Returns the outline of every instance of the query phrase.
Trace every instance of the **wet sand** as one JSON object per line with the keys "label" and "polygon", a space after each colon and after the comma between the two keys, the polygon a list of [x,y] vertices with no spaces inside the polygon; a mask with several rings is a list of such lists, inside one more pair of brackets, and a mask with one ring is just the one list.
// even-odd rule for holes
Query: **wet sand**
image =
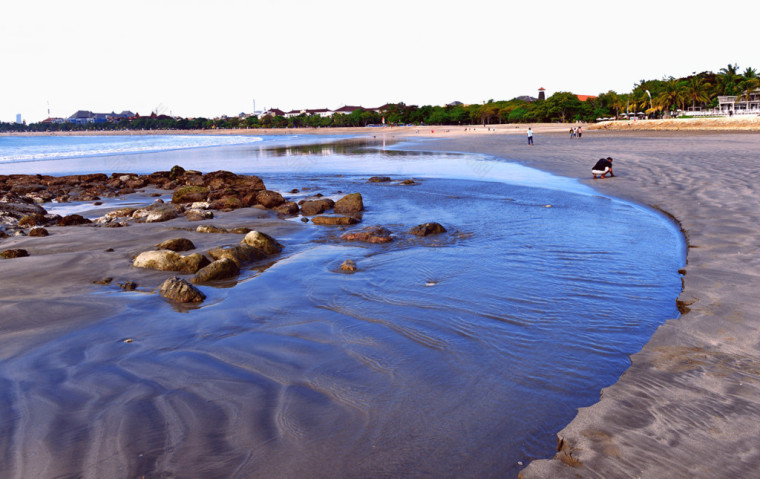
{"label": "wet sand", "polygon": [[[689,245],[683,292],[678,298],[683,314],[660,327],[642,351],[632,356],[632,367],[614,385],[605,389],[599,403],[579,411],[577,417],[558,434],[558,454],[551,460],[536,460],[521,472],[522,478],[627,478],[634,477],[703,478],[754,477],[760,469],[760,323],[760,295],[756,294],[760,262],[758,228],[760,221],[760,198],[758,194],[760,134],[627,134],[588,130],[581,141],[537,132],[535,147],[528,147],[522,138],[503,136],[453,138],[423,145],[425,149],[479,152],[512,159],[536,168],[584,180],[602,192],[652,206],[672,216],[680,223]],[[613,156],[616,178],[591,181],[589,170],[597,158]]]}

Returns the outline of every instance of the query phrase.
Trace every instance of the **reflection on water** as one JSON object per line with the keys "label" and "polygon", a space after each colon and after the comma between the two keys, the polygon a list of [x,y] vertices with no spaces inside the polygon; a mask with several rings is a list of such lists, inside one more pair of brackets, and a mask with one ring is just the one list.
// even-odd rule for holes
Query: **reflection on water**
{"label": "reflection on water", "polygon": [[[204,288],[209,297],[206,306],[180,314],[155,295],[133,295],[126,311],[14,356],[0,364],[0,477],[236,477],[241,478],[516,477],[522,463],[554,454],[555,432],[573,419],[576,409],[598,401],[600,389],[614,382],[659,324],[675,315],[683,248],[673,225],[635,206],[591,194],[489,182],[426,178],[416,186],[366,183],[366,176],[350,173],[369,164],[368,174],[398,170],[377,154],[333,158],[327,164],[341,174],[314,178],[313,169],[296,175],[273,167],[265,178],[268,187],[287,191],[292,188],[337,198],[343,193],[361,191],[367,208],[362,225],[383,224],[395,233],[395,242],[381,246],[339,242],[335,230],[307,225],[315,240],[303,242],[304,232],[280,239],[286,246],[282,259],[230,288]],[[413,226],[430,220],[442,223],[449,231],[441,237],[416,238],[405,233]],[[355,259],[359,272],[350,275],[337,273],[341,261]],[[415,172],[427,159],[406,157]],[[323,148],[314,146],[307,155],[322,155]]]}

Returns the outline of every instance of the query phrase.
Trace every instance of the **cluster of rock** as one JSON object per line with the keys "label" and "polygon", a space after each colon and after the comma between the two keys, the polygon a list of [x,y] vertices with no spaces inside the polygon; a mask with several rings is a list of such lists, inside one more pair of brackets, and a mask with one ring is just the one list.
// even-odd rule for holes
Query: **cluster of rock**
{"label": "cluster of rock", "polygon": [[176,277],[169,278],[160,288],[160,293],[169,299],[179,302],[201,302],[205,297],[194,285],[235,277],[240,273],[241,267],[248,263],[274,255],[282,251],[283,246],[269,235],[258,231],[249,231],[239,244],[216,247],[203,253],[179,254],[183,252],[194,250],[195,246],[191,240],[184,238],[175,238],[156,245],[157,249],[143,252],[137,255],[131,264],[135,267],[193,275],[189,280]]}

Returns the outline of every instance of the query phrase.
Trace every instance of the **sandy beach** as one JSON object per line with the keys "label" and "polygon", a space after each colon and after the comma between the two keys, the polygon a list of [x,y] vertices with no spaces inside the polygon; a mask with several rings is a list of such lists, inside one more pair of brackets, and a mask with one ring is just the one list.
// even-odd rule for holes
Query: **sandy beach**
{"label": "sandy beach", "polygon": [[[374,136],[386,135],[390,139],[439,138],[410,145],[410,150],[470,152],[496,156],[564,176],[578,179],[604,193],[655,208],[670,216],[680,225],[689,244],[683,291],[678,300],[683,314],[660,327],[646,346],[631,358],[632,364],[616,384],[604,389],[599,403],[581,410],[573,421],[558,433],[558,453],[554,459],[536,460],[520,473],[522,478],[621,478],[636,477],[703,478],[752,477],[760,467],[760,324],[757,317],[760,301],[754,290],[760,265],[757,226],[760,221],[760,205],[755,182],[760,175],[756,152],[760,151],[760,135],[706,132],[586,130],[581,141],[567,138],[567,125],[535,125],[535,147],[525,145],[525,126],[506,125],[465,130],[460,127],[386,129],[368,132]],[[44,253],[20,265],[9,260],[1,263],[4,277],[18,279],[16,287],[3,280],[2,291],[5,298],[0,314],[19,319],[3,325],[0,347],[4,357],[70,328],[77,319],[61,322],[52,319],[77,317],[84,321],[101,311],[130,307],[125,303],[115,304],[109,298],[83,305],[65,299],[76,292],[71,285],[107,276],[136,278],[127,258],[161,239],[160,228],[144,224],[145,228],[103,229],[79,228],[36,242],[34,238],[0,240],[4,248],[32,245]],[[220,217],[225,226],[258,225],[274,235],[297,226],[271,222],[259,210],[247,209]],[[614,157],[615,179],[591,180],[590,169],[598,157]],[[161,275],[142,271],[136,279],[147,288],[157,287]],[[220,238],[195,234],[192,239],[209,248]],[[19,314],[20,305],[36,304],[30,321]],[[317,133],[367,134],[367,129],[349,129]],[[108,247],[114,247],[124,259],[118,262],[109,261]],[[55,309],[40,302],[47,297],[54,298]],[[118,437],[126,440],[129,430]],[[639,241],[647,241],[646,231]]]}
{"label": "sandy beach", "polygon": [[[537,131],[535,147],[516,145],[503,137],[460,138],[428,144],[424,148],[480,152],[512,159],[540,169],[579,178],[603,192],[651,206],[672,216],[681,226],[689,245],[683,292],[678,299],[684,314],[660,327],[643,350],[632,357],[632,365],[616,384],[603,391],[600,403],[580,411],[576,419],[558,434],[558,454],[554,459],[535,461],[521,473],[523,478],[612,478],[635,477],[704,478],[753,477],[760,466],[760,353],[759,298],[755,291],[759,265],[757,226],[760,221],[760,200],[757,194],[759,135],[708,134],[617,134],[606,131],[589,131],[581,141],[543,135]],[[598,157],[613,156],[616,178],[592,181],[588,170]]]}

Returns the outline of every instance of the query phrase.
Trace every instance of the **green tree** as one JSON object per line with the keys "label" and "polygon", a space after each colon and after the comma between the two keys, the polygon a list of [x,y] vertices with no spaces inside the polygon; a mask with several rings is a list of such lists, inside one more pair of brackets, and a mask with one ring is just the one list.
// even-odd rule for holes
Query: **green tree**
{"label": "green tree", "polygon": [[683,103],[686,96],[684,92],[685,91],[681,83],[676,79],[671,77],[668,81],[666,81],[663,88],[654,99],[654,102],[664,111],[666,116],[670,116],[670,111],[676,106]]}
{"label": "green tree", "polygon": [[684,91],[685,96],[692,102],[692,108],[694,110],[696,102],[706,103],[710,101],[710,93],[711,85],[698,76],[694,76],[689,79]]}
{"label": "green tree", "polygon": [[732,65],[728,63],[727,67],[721,68],[718,74],[718,82],[720,93],[723,95],[730,96],[738,94],[738,84],[740,80],[740,76],[738,73],[739,68],[737,64]]}

